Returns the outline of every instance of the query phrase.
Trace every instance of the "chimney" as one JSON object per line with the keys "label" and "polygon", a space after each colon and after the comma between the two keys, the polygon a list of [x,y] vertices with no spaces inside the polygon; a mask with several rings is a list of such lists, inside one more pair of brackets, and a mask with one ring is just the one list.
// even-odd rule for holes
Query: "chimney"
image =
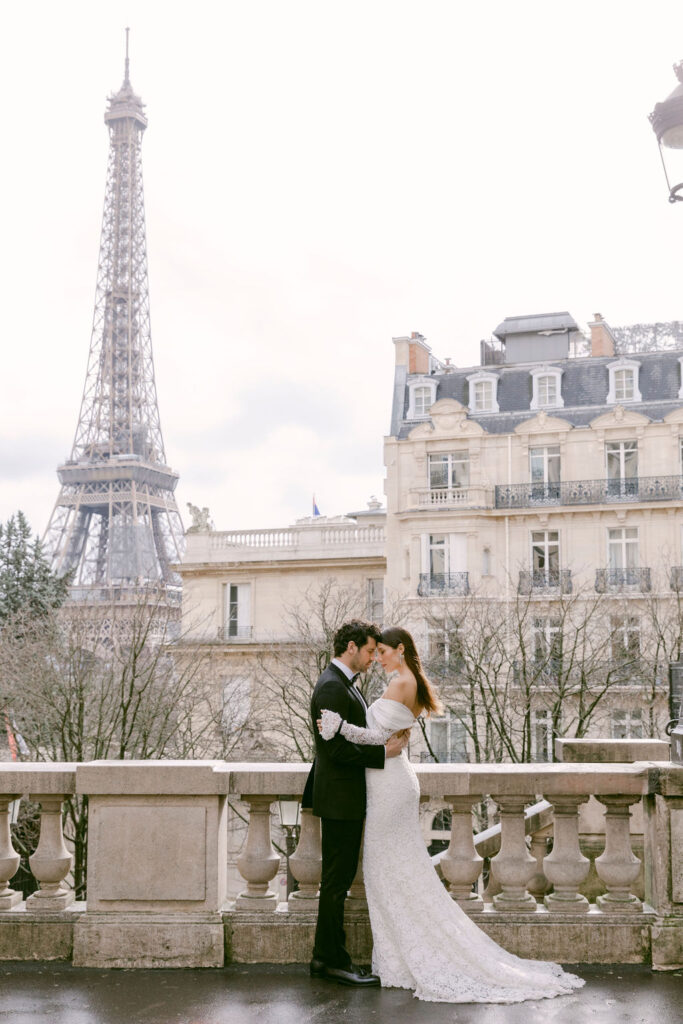
{"label": "chimney", "polygon": [[396,365],[406,366],[408,374],[430,374],[430,356],[431,350],[424,337],[418,332],[412,332],[409,337],[396,337],[392,339],[396,347]]}
{"label": "chimney", "polygon": [[600,313],[595,313],[593,322],[589,324],[591,335],[591,357],[610,357],[615,355],[615,346],[613,336],[609,326]]}

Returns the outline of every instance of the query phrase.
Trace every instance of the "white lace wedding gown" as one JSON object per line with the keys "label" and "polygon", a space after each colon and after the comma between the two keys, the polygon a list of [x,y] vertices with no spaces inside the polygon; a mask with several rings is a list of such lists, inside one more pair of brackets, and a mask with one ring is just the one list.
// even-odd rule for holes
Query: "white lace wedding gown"
{"label": "white lace wedding gown", "polygon": [[[476,925],[449,895],[434,869],[419,826],[419,782],[404,750],[400,756],[387,759],[384,769],[366,769],[367,803],[363,860],[363,869],[373,940],[372,969],[380,977],[382,986],[411,989],[421,1001],[507,1003],[564,995],[583,985],[584,981],[553,963],[522,959],[503,950]],[[338,731],[355,743],[383,743],[395,731],[412,727],[416,720],[408,708],[395,700],[380,698],[368,708],[367,730],[343,722],[338,714],[324,710],[322,736],[327,739]]]}

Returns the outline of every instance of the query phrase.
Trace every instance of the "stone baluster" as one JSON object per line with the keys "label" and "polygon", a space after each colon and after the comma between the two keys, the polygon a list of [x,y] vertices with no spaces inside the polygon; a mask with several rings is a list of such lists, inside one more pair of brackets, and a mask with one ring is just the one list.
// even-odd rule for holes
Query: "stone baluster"
{"label": "stone baluster", "polygon": [[588,912],[589,906],[588,899],[577,891],[586,878],[590,869],[590,861],[581,853],[579,843],[579,806],[587,801],[588,797],[580,795],[554,795],[546,798],[552,803],[554,814],[554,840],[552,852],[544,858],[543,867],[545,875],[554,888],[553,892],[545,896],[544,903],[548,910],[554,912],[575,913]]}
{"label": "stone baluster", "polygon": [[543,863],[548,851],[548,841],[553,831],[553,825],[548,825],[531,834],[529,852],[536,862],[536,870],[527,884],[528,890],[537,901],[541,900],[551,890],[551,885],[546,876],[543,869]]}
{"label": "stone baluster", "polygon": [[494,909],[499,911],[534,912],[538,909],[536,901],[526,888],[527,884],[536,871],[536,861],[528,852],[525,839],[524,807],[533,801],[533,797],[521,795],[509,796],[491,796],[499,807],[501,830],[500,852],[492,859],[494,874],[501,887],[501,892],[493,897]]}
{"label": "stone baluster", "polygon": [[[494,897],[502,891],[499,883],[495,876],[494,869],[492,863],[492,858],[488,857],[488,880],[482,896],[484,903],[491,903]],[[484,865],[484,870],[486,870],[486,865]]]}
{"label": "stone baluster", "polygon": [[322,864],[320,819],[312,814],[311,808],[301,808],[301,829],[296,851],[289,858],[290,869],[299,886],[298,890],[289,895],[288,905],[289,911],[318,911],[318,894],[321,877]]}
{"label": "stone baluster", "polygon": [[17,799],[17,795],[0,795],[0,911],[10,910],[23,900],[21,893],[9,888],[9,881],[19,869],[20,857],[12,846],[10,826],[10,803]]}
{"label": "stone baluster", "polygon": [[269,883],[277,874],[280,864],[280,858],[272,846],[271,835],[271,817],[270,808],[276,797],[272,795],[244,795],[240,798],[249,805],[250,815],[245,847],[236,862],[239,871],[247,883],[247,888],[236,899],[236,908],[258,911],[276,910],[278,900],[276,893],[269,889]]}
{"label": "stone baluster", "polygon": [[62,826],[62,810],[64,795],[31,794],[31,799],[39,803],[41,808],[39,841],[35,853],[29,857],[29,863],[33,874],[40,886],[39,890],[27,898],[26,910],[30,912],[60,911],[66,909],[75,899],[74,892],[66,887],[65,880],[71,868],[73,859],[65,844]]}
{"label": "stone baluster", "polygon": [[363,911],[367,911],[367,900],[364,882],[363,867],[363,845],[361,842],[361,847],[356,874],[349,890],[345,905],[348,910]]}
{"label": "stone baluster", "polygon": [[630,837],[630,805],[638,803],[642,797],[634,795],[607,795],[596,797],[605,807],[605,833],[606,837],[605,850],[595,861],[596,870],[607,889],[607,893],[598,897],[596,902],[602,911],[624,913],[642,911],[642,902],[630,892],[630,887],[639,874],[641,862],[632,852]]}
{"label": "stone baluster", "polygon": [[475,850],[472,823],[472,805],[482,800],[481,794],[469,796],[445,796],[444,800],[450,804],[452,811],[452,819],[450,843],[440,862],[443,877],[449,882],[449,891],[453,899],[469,914],[475,914],[484,910],[483,898],[471,889],[480,876],[483,866],[483,859]]}

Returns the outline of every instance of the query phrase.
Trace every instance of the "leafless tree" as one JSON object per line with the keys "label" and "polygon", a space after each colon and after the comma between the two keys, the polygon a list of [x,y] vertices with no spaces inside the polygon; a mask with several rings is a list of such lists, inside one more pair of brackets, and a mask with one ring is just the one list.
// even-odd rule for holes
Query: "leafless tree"
{"label": "leafless tree", "polygon": [[[367,618],[367,596],[364,588],[346,585],[331,576],[303,595],[298,602],[287,605],[283,610],[284,636],[259,655],[260,682],[267,699],[267,712],[274,743],[287,756],[295,755],[305,761],[312,759],[314,744],[310,716],[311,694],[319,676],[333,656],[333,636],[343,622],[353,618]],[[361,691],[368,702],[378,696],[385,682],[384,675],[379,665],[374,663],[359,681]],[[385,599],[384,622],[400,625],[405,617],[401,601]]]}
{"label": "leafless tree", "polygon": [[514,593],[509,601],[476,593],[425,602],[424,611],[430,641],[426,667],[440,686],[443,701],[468,735],[468,748],[475,761],[525,762],[553,754],[552,736],[584,737],[596,729],[604,734],[608,714],[625,692],[648,710],[648,726],[656,736],[658,727],[657,707],[664,667],[681,641],[681,613],[670,597],[643,594],[634,602],[632,596],[597,593],[587,584],[564,593],[559,586],[539,599],[536,594]]}
{"label": "leafless tree", "polygon": [[[37,620],[29,616],[0,633],[0,670],[3,682],[0,710],[7,711],[27,759],[35,760],[81,762],[100,759],[199,758],[214,755],[222,711],[211,688],[202,684],[204,655],[185,660],[174,657],[174,642],[177,638],[177,614],[160,601],[152,606],[141,604],[135,609],[108,608],[103,616],[86,615],[71,606]],[[87,798],[73,796],[66,802],[65,835],[74,848],[74,888],[80,897],[85,891],[87,867]]]}

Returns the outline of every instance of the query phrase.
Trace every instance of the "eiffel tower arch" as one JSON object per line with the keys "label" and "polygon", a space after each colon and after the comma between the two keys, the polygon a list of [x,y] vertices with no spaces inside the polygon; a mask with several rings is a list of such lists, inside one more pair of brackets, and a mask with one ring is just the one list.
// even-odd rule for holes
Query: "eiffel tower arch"
{"label": "eiffel tower arch", "polygon": [[166,463],[157,399],[151,341],[141,144],[147,121],[142,101],[133,91],[129,76],[128,29],[124,81],[118,92],[110,96],[104,117],[110,142],[92,333],[83,395],[71,455],[57,470],[61,488],[44,537],[55,571],[74,573],[69,602],[85,606],[157,604],[180,605],[180,578],[172,568],[180,560],[184,545],[183,527],[174,496],[178,476]]}

